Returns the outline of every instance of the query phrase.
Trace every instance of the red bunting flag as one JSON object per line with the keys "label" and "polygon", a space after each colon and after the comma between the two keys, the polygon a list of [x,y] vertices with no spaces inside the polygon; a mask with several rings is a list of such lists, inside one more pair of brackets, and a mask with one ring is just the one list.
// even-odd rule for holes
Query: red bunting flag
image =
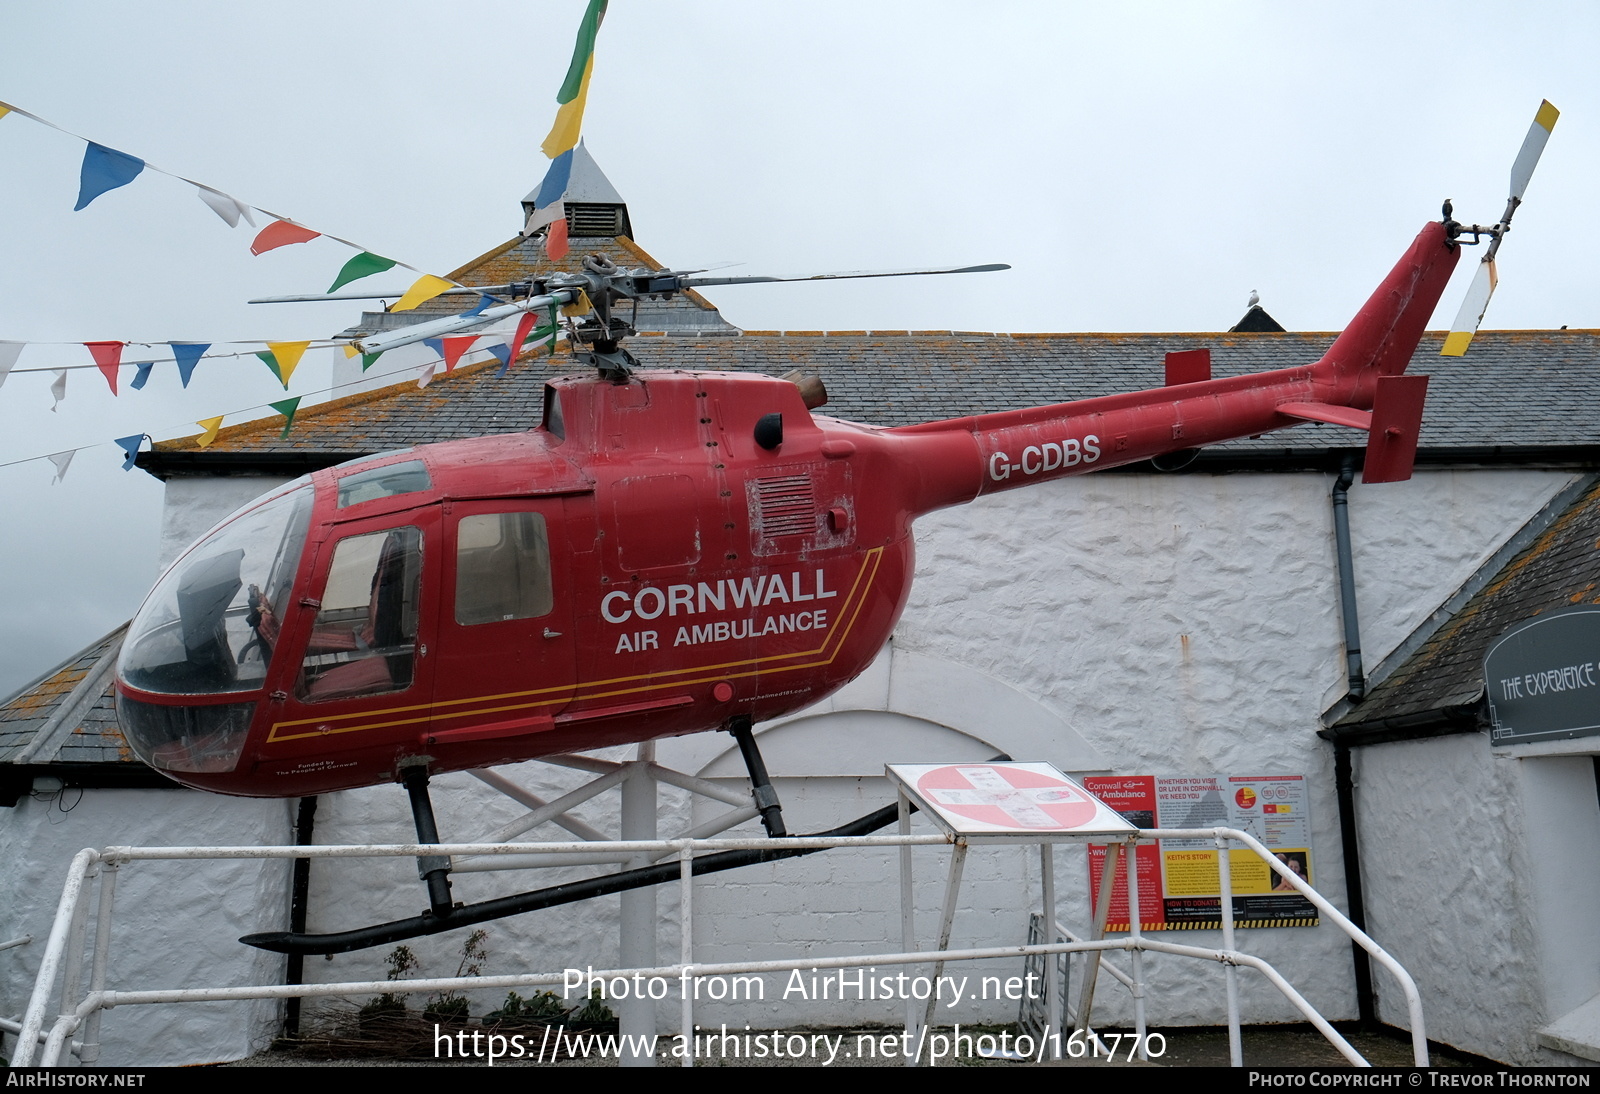
{"label": "red bunting flag", "polygon": [[286,220],[276,220],[261,230],[256,236],[251,246],[252,253],[258,256],[267,252],[285,246],[305,242],[318,237],[321,233],[303,227]]}
{"label": "red bunting flag", "polygon": [[124,344],[120,340],[83,343],[91,353],[97,366],[106,379],[114,396],[118,393],[118,372],[120,365],[120,359]]}
{"label": "red bunting flag", "polygon": [[552,261],[560,261],[569,251],[566,216],[558,216],[548,227],[545,243],[545,247],[548,258]]}
{"label": "red bunting flag", "polygon": [[514,363],[523,349],[523,345],[537,318],[533,311],[525,311],[520,318],[513,338],[510,343],[511,355],[510,359],[507,363],[507,367]]}
{"label": "red bunting flag", "polygon": [[447,374],[453,369],[463,355],[479,337],[477,336],[459,336],[442,338],[442,356]]}

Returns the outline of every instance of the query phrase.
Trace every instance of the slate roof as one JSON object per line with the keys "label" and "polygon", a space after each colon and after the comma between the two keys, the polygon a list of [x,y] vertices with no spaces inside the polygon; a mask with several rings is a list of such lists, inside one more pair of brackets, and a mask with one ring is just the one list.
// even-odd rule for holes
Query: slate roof
{"label": "slate roof", "polygon": [[122,762],[133,758],[115,718],[110,699],[111,674],[126,628],[124,624],[39,680],[20,690],[0,707],[0,762],[41,764],[58,762],[77,763]]}
{"label": "slate roof", "polygon": [[[628,346],[645,367],[782,373],[805,368],[820,374],[831,396],[823,414],[876,424],[898,425],[1160,386],[1166,351],[1210,347],[1216,376],[1288,367],[1316,360],[1335,337],[1330,333],[1004,334],[946,331],[742,331],[729,327],[720,333],[643,333]],[[1432,375],[1421,445],[1426,460],[1593,459],[1600,445],[1600,330],[1482,332],[1465,358],[1438,357],[1441,334],[1429,334],[1419,350],[1412,370]],[[565,347],[553,357],[532,355],[501,379],[494,363],[460,370],[419,390],[413,381],[301,411],[289,440],[280,442],[278,417],[224,429],[209,450],[199,450],[191,438],[160,442],[139,463],[156,474],[232,457],[295,454],[312,462],[476,435],[525,429],[537,424],[545,378],[575,371]],[[1351,430],[1309,423],[1252,440],[1239,440],[1207,451],[1215,457],[1310,457],[1364,446],[1364,437]]]}
{"label": "slate roof", "polygon": [[1477,727],[1484,688],[1482,661],[1488,645],[1511,626],[1547,612],[1600,601],[1600,482],[1585,482],[1556,501],[1548,514],[1534,519],[1535,533],[1487,563],[1466,587],[1459,603],[1448,603],[1424,628],[1421,642],[1331,729],[1333,735],[1454,722],[1457,729]]}

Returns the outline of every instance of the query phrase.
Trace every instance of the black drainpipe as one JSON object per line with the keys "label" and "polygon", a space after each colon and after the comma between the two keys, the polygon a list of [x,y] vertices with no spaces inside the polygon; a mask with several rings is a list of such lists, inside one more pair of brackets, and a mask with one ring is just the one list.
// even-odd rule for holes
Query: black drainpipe
{"label": "black drainpipe", "polygon": [[[1345,455],[1331,495],[1346,657],[1348,700],[1356,705],[1365,697],[1366,689],[1361,653],[1348,510],[1348,492],[1355,475],[1355,456]],[[1336,788],[1343,860],[1345,864],[1348,915],[1353,924],[1364,932],[1366,928],[1353,785],[1351,749],[1344,737],[1334,737]],[[1353,971],[1361,1026],[1372,1029],[1376,1024],[1376,1010],[1370,960],[1367,952],[1352,941]]]}
{"label": "black drainpipe", "polygon": [[[307,858],[294,859],[292,872],[290,931],[303,934],[307,926],[310,866],[311,860]],[[296,822],[295,841],[297,846],[307,846],[313,843],[314,821],[318,801],[317,797],[304,797],[299,800]],[[302,1001],[300,997],[292,997],[287,1000],[284,1023],[284,1038],[293,1041],[299,1038]],[[292,953],[288,955],[285,984],[303,984],[304,954]]]}
{"label": "black drainpipe", "polygon": [[1358,703],[1365,697],[1366,689],[1360,644],[1348,509],[1348,492],[1355,474],[1355,457],[1348,455],[1342,459],[1340,472],[1332,492],[1332,500],[1346,658],[1348,697],[1352,703]]}

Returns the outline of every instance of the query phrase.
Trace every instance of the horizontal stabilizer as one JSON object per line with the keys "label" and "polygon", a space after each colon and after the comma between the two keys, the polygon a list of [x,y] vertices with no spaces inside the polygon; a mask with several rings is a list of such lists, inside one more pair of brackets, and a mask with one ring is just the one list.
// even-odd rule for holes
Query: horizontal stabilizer
{"label": "horizontal stabilizer", "polygon": [[1419,438],[1428,377],[1419,375],[1381,376],[1377,382],[1372,421],[1362,477],[1363,483],[1404,482],[1411,477]]}
{"label": "horizontal stabilizer", "polygon": [[1277,412],[1287,416],[1307,421],[1319,422],[1364,430],[1370,429],[1373,415],[1369,412],[1350,407],[1323,403],[1310,402],[1306,403],[1285,403],[1276,407]]}

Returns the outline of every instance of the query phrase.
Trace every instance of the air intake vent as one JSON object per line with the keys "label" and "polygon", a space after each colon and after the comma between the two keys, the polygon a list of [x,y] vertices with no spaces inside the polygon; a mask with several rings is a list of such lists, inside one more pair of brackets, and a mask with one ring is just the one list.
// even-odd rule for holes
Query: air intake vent
{"label": "air intake vent", "polygon": [[754,489],[762,534],[768,537],[792,535],[809,535],[817,531],[818,520],[811,480],[806,474],[756,479]]}

